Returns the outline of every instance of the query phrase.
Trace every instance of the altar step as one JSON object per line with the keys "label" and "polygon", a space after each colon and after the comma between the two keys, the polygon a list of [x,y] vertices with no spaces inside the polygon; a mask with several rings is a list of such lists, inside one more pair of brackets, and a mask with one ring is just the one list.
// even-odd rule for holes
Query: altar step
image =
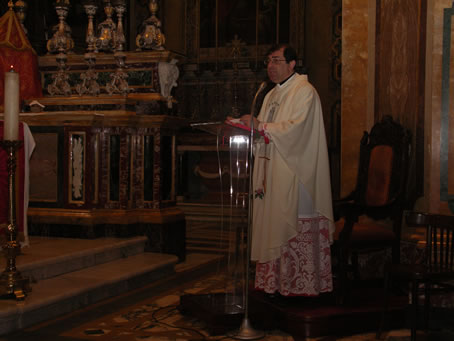
{"label": "altar step", "polygon": [[144,252],[145,245],[147,238],[142,236],[122,239],[115,238],[81,239],[37,237],[31,236],[30,241],[30,246],[22,248],[22,254],[16,258],[17,268],[23,276],[31,279],[31,290],[23,301],[19,301],[11,297],[4,297],[0,301],[0,336],[61,315],[99,301],[151,283],[167,276],[174,275],[178,258],[174,255]]}
{"label": "altar step", "polygon": [[148,238],[144,236],[139,236],[131,238],[114,238],[84,239],[62,238],[32,236],[30,246],[23,247],[21,253],[17,258],[17,266],[22,274],[27,277],[32,281],[38,281],[58,276],[66,273],[101,264],[143,253]]}

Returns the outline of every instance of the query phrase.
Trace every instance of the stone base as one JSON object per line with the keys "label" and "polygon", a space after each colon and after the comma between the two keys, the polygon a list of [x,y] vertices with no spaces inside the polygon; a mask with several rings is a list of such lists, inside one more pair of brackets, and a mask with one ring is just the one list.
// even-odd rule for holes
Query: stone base
{"label": "stone base", "polygon": [[109,224],[87,226],[83,225],[51,224],[29,224],[29,235],[36,236],[45,236],[69,238],[91,239],[105,237],[113,237],[124,238],[141,235],[148,235],[148,242],[145,249],[147,251],[172,254],[178,257],[179,262],[184,261],[186,256],[186,225],[184,220],[170,223],[158,224],[111,225]]}
{"label": "stone base", "polygon": [[179,262],[184,261],[186,256],[186,224],[185,217],[181,210],[175,209],[168,209],[149,211],[145,210],[127,211],[118,212],[113,210],[108,212],[93,211],[84,213],[83,219],[80,218],[81,213],[62,210],[41,210],[35,208],[29,216],[28,231],[30,236],[45,236],[71,238],[91,239],[105,237],[115,237],[124,238],[143,235],[148,236],[148,242],[146,246],[146,251],[172,254],[178,257]]}

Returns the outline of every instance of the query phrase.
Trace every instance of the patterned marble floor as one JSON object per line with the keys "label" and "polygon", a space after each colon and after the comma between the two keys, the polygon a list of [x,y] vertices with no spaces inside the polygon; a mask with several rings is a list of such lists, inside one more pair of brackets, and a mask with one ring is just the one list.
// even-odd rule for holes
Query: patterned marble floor
{"label": "patterned marble floor", "polygon": [[[219,271],[218,265],[213,266],[210,271],[198,272],[197,268],[208,262],[216,262],[228,249],[227,245],[220,246],[211,226],[207,224],[199,224],[199,226],[188,228],[188,244],[190,251],[185,262],[178,264],[176,270],[177,274],[173,277],[153,283],[146,287],[106,300],[51,321],[46,322],[0,338],[0,341],[85,341],[89,340],[98,341],[108,341],[112,340],[127,341],[151,340],[156,341],[193,341],[204,340],[213,341],[234,339],[226,335],[210,335],[204,322],[190,316],[181,314],[177,308],[182,295],[189,294],[200,294],[220,292],[225,290],[225,279]],[[375,332],[343,337],[329,336],[311,339],[307,341],[330,341],[334,340],[345,341],[364,341],[375,340]],[[267,331],[263,340],[270,341],[294,341],[292,336],[280,330]],[[409,340],[409,330],[392,330],[384,335],[383,339],[389,341],[400,341]],[[435,334],[427,338],[418,338],[418,341],[423,340],[445,341],[454,340],[453,334]],[[229,235],[224,239],[228,240],[233,237]]]}
{"label": "patterned marble floor", "polygon": [[[189,316],[181,314],[177,308],[181,294],[192,294],[215,293],[225,289],[217,289],[225,283],[224,279],[217,274],[191,283],[187,286],[180,287],[173,291],[142,301],[137,304],[101,317],[96,320],[91,321],[66,332],[60,335],[74,338],[78,340],[148,340],[152,341],[193,340],[236,340],[226,335],[209,336],[205,323]],[[324,337],[308,339],[313,341],[346,340],[358,341],[375,340],[375,332],[341,338],[329,337]],[[263,340],[272,341],[294,341],[292,336],[279,330],[266,331]],[[383,340],[409,340],[409,330],[394,330],[383,334]]]}
{"label": "patterned marble floor", "polygon": [[[201,277],[185,281],[189,276],[177,277],[169,281],[162,281],[145,288],[110,299],[54,320],[32,327],[11,335],[0,337],[0,341],[49,341],[109,341],[113,340],[126,341],[189,341],[206,340],[210,341],[235,340],[227,335],[211,336],[207,331],[207,327],[204,322],[183,314],[177,309],[181,295],[190,294],[201,294],[221,292],[226,290],[225,284],[227,280],[215,271]],[[331,336],[307,339],[309,341],[330,341],[334,340],[345,341],[364,341],[375,340],[375,332],[338,338]],[[270,341],[294,341],[292,336],[280,330],[267,331],[263,340]],[[389,341],[409,341],[409,330],[392,330],[384,335],[383,339]],[[429,338],[418,338],[418,340],[432,340],[442,341],[453,340],[452,335],[446,336],[440,335]]]}
{"label": "patterned marble floor", "polygon": [[[116,340],[123,341],[140,340],[161,341],[210,340],[235,340],[227,335],[210,336],[204,323],[190,316],[182,315],[177,308],[181,294],[194,294],[213,293],[225,290],[224,286],[225,280],[219,275],[211,275],[176,287],[156,295],[146,291],[130,296],[129,300],[132,304],[115,305],[115,300],[100,305],[96,308],[88,308],[47,325],[39,326],[23,331],[22,336],[36,335],[32,340],[40,340],[40,336],[53,337],[47,340],[62,340],[80,341],[84,340],[105,341]],[[309,340],[327,341],[334,340],[355,340],[360,341],[375,340],[375,333],[370,333],[341,338],[329,337],[314,338]],[[263,340],[272,341],[292,341],[293,337],[279,330],[267,331]],[[409,340],[409,330],[396,330],[388,333],[384,336],[384,340]],[[58,323],[62,325],[69,324],[67,329],[56,327]],[[29,340],[17,338],[8,338],[4,340]],[[71,319],[80,323],[67,323]]]}

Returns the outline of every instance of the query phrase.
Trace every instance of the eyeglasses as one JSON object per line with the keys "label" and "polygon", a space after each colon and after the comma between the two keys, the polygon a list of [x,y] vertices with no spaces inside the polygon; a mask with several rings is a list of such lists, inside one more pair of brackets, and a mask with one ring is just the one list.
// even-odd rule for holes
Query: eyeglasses
{"label": "eyeglasses", "polygon": [[286,59],[269,58],[268,58],[264,60],[264,65],[267,66],[271,63],[272,64],[276,65],[283,61],[286,61]]}

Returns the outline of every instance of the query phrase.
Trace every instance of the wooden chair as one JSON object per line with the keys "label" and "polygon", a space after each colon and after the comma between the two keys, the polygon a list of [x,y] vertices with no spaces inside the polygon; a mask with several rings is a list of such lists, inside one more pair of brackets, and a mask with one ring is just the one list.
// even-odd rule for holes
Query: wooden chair
{"label": "wooden chair", "polygon": [[411,341],[415,341],[419,315],[418,314],[418,302],[419,295],[423,290],[424,296],[424,327],[427,332],[429,324],[432,291],[437,290],[454,290],[454,284],[447,282],[454,279],[454,216],[413,212],[409,212],[406,216],[406,222],[408,227],[424,227],[426,230],[425,253],[423,262],[419,264],[390,264],[386,272],[384,289],[385,287],[384,306],[379,329],[377,333],[377,338],[380,338],[385,323],[385,319],[388,307],[389,293],[391,286],[391,280],[405,281],[411,283],[411,304],[412,308],[411,327]]}
{"label": "wooden chair", "polygon": [[[333,262],[333,272],[335,279],[335,290],[337,301],[342,304],[346,302],[350,289],[352,279],[359,279],[358,255],[392,248],[393,263],[399,263],[400,255],[401,224],[408,173],[408,166],[410,151],[410,133],[389,116],[385,116],[382,120],[374,125],[369,133],[365,131],[360,144],[360,156],[356,188],[351,194],[342,199],[334,201],[334,214],[336,222],[336,231],[332,248]],[[386,219],[392,222],[392,228],[382,222]]]}

